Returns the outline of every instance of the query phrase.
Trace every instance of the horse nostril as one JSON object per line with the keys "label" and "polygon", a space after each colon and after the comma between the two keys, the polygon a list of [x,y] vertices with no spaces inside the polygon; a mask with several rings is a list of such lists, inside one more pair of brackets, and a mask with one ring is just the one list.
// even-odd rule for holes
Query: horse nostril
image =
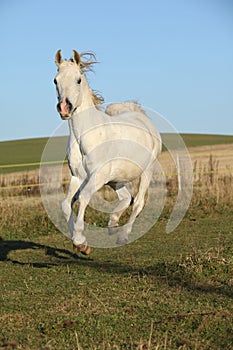
{"label": "horse nostril", "polygon": [[57,108],[58,112],[62,112],[61,111],[60,101],[57,105]]}
{"label": "horse nostril", "polygon": [[66,98],[66,104],[67,104],[70,111],[72,110],[72,104],[68,98]]}

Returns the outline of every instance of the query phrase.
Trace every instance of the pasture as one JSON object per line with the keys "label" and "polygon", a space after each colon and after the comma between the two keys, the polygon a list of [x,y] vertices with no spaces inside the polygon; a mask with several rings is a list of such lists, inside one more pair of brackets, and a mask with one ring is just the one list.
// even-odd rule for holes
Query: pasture
{"label": "pasture", "polygon": [[[219,136],[219,147],[216,137],[209,135],[206,139],[201,135],[187,135],[188,146],[199,146],[190,149],[194,167],[194,190],[192,202],[184,220],[174,232],[166,235],[165,228],[177,191],[177,179],[171,176],[167,180],[168,195],[166,205],[158,222],[148,233],[134,243],[114,249],[94,249],[89,258],[73,254],[71,242],[55,229],[43,208],[37,188],[29,191],[27,187],[1,191],[0,276],[1,293],[0,298],[0,349],[30,349],[34,350],[95,349],[151,349],[233,349],[233,309],[232,305],[233,291],[233,158],[233,140]],[[38,180],[37,170],[14,169],[18,173],[3,173],[1,177],[2,186],[29,181],[34,182]],[[33,148],[38,157],[31,155],[20,160],[20,140],[18,146],[11,149],[15,157],[13,163],[38,162],[41,146]],[[86,220],[96,220],[96,223],[102,223],[101,217],[90,211],[86,214]],[[166,152],[161,156],[161,162],[171,175],[172,174]],[[7,156],[1,164],[7,164]]]}

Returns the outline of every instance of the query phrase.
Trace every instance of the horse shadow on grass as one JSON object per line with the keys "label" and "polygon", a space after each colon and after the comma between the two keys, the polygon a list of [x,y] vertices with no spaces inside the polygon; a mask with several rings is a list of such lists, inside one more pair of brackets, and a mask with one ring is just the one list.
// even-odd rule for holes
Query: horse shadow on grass
{"label": "horse shadow on grass", "polygon": [[[217,287],[212,284],[199,280],[194,280],[189,272],[180,269],[178,262],[156,262],[155,264],[147,266],[141,268],[118,262],[117,263],[110,260],[100,260],[100,261],[87,257],[80,256],[66,249],[56,248],[50,246],[29,241],[19,240],[3,240],[0,236],[0,261],[10,262],[17,265],[29,265],[38,268],[51,268],[56,266],[77,264],[79,266],[85,266],[90,267],[102,273],[128,275],[132,278],[136,278],[140,284],[140,279],[146,277],[150,278],[152,284],[154,283],[161,283],[179,290],[183,289],[200,294],[213,294],[222,295],[233,298],[232,286],[224,285]],[[18,250],[39,250],[43,252],[45,258],[49,260],[44,262],[20,261],[14,260],[9,257],[10,252]]]}
{"label": "horse shadow on grass", "polygon": [[[66,249],[57,248],[42,244],[36,243],[31,241],[17,240],[3,240],[0,236],[0,261],[5,261],[10,262],[17,265],[29,265],[38,268],[49,268],[63,264],[68,264],[83,260],[87,260],[86,258],[77,255]],[[15,260],[9,257],[10,253],[14,251],[19,251],[33,250],[39,250],[43,252],[45,257],[50,259],[50,261],[44,262],[33,262],[27,261],[29,262],[19,261]]]}

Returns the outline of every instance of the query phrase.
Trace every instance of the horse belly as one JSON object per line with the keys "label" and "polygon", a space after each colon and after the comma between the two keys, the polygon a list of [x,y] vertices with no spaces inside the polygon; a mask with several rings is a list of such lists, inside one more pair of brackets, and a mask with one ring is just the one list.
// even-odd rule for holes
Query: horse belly
{"label": "horse belly", "polygon": [[[95,174],[96,180],[98,182],[104,183],[106,184],[110,182],[123,184],[131,181],[141,176],[142,172],[144,172],[148,165],[151,161],[150,153],[146,154],[145,153],[140,156],[136,152],[133,158],[132,151],[121,155],[117,149],[115,153],[110,151],[103,154],[101,151],[96,154],[92,154],[93,157],[89,156],[85,158],[85,166],[87,173],[91,174]],[[135,157],[136,153],[138,157]],[[99,155],[102,154],[102,156]]]}
{"label": "horse belly", "polygon": [[112,182],[119,183],[126,183],[131,181],[140,176],[143,170],[142,169],[138,163],[130,161],[126,159],[115,159],[106,166],[106,170],[104,166],[103,169],[103,173],[109,173]]}

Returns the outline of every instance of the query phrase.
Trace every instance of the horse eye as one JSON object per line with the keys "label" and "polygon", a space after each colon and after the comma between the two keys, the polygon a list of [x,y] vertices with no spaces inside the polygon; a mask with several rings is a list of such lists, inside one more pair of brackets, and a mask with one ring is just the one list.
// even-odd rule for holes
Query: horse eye
{"label": "horse eye", "polygon": [[81,79],[80,77],[77,81],[77,84],[80,84],[81,83]]}
{"label": "horse eye", "polygon": [[57,85],[57,81],[58,80],[54,79],[54,84]]}

